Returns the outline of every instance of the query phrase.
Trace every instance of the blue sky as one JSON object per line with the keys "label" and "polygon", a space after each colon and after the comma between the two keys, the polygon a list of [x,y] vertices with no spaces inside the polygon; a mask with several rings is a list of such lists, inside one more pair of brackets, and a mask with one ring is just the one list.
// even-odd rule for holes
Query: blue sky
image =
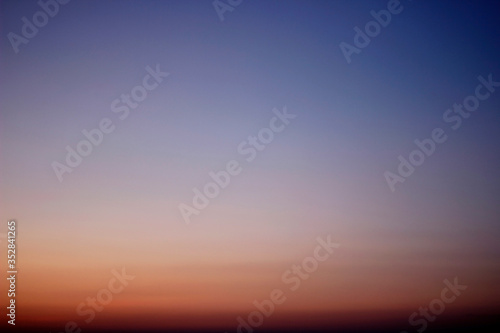
{"label": "blue sky", "polygon": [[[492,1],[401,1],[402,10],[348,65],[338,45],[342,42],[353,44],[354,29],[373,19],[369,11],[386,9],[388,1],[244,1],[220,21],[211,1],[72,1],[59,7],[59,11],[16,55],[6,35],[11,31],[20,35],[23,15],[30,19],[40,8],[35,1],[4,1],[0,3],[2,40],[0,56],[1,88],[1,202],[3,220],[14,217],[24,224],[25,240],[31,243],[27,257],[73,271],[70,257],[55,254],[56,246],[49,239],[68,238],[75,254],[93,253],[105,269],[120,261],[140,270],[177,265],[204,272],[207,267],[247,260],[265,266],[270,260],[283,270],[292,259],[305,255],[316,236],[333,233],[346,248],[340,267],[352,267],[342,275],[347,281],[353,272],[370,272],[370,262],[385,264],[384,255],[409,262],[413,255],[418,259],[407,271],[410,275],[430,261],[428,278],[420,287],[438,284],[449,274],[463,274],[471,284],[486,285],[498,275],[492,267],[500,254],[498,239],[499,196],[500,90],[493,93],[455,132],[442,119],[444,111],[474,92],[480,75],[500,82],[498,4]],[[210,181],[209,172],[222,170],[229,160],[245,161],[237,151],[238,144],[268,125],[275,108],[298,115],[252,163],[243,164],[244,169],[190,226],[185,226],[177,205],[191,202],[194,189]],[[395,192],[391,192],[383,175],[385,171],[397,172],[399,154],[407,157],[415,147],[414,140],[428,138],[435,127],[445,128],[448,138]],[[102,118],[111,118],[116,129],[60,183],[50,163],[64,161],[67,145],[74,147],[84,138],[80,131],[97,127]],[[171,73],[123,122],[111,110],[111,102],[141,83],[149,65]],[[145,262],[110,251],[108,256],[98,257],[91,243],[106,251],[106,237],[113,247],[126,249],[129,240],[147,254],[162,253],[167,256]],[[408,301],[369,299],[369,305],[352,303],[348,295],[342,297],[348,308],[363,310],[395,308],[397,304],[420,304],[417,293]],[[306,311],[322,292],[334,293],[337,286],[328,284],[328,269],[315,291],[283,311]],[[482,288],[466,303],[479,307],[493,304]],[[227,302],[241,308],[254,299],[250,292]],[[325,302],[323,311],[337,311],[343,304]],[[206,252],[202,256],[191,247],[194,241],[202,243]],[[160,269],[147,280],[152,286],[165,272]],[[400,282],[394,273],[386,278],[408,287],[413,278]],[[265,290],[272,282],[265,280],[251,290]],[[478,259],[486,262],[473,273],[468,273]],[[214,309],[224,314],[225,305],[214,302]],[[46,257],[37,257],[36,248],[46,249]],[[293,244],[301,244],[300,251],[288,252]],[[182,308],[186,313],[199,314],[199,309]],[[168,295],[168,287],[162,287],[158,297]],[[234,291],[247,286],[233,281]],[[222,248],[232,249],[233,254],[222,254]],[[82,254],[81,265],[89,264]],[[248,235],[237,241],[234,235]],[[187,290],[184,300],[192,300]]]}

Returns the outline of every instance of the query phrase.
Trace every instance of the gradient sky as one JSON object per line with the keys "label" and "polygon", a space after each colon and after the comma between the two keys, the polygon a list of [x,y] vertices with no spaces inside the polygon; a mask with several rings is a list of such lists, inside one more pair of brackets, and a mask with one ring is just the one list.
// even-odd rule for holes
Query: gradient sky
{"label": "gradient sky", "polygon": [[[498,3],[483,1],[401,1],[404,10],[347,65],[338,43],[353,43],[354,28],[371,20],[370,11],[385,9],[388,1],[244,1],[221,22],[210,1],[72,1],[64,6],[16,55],[6,35],[10,32],[20,34],[23,16],[30,18],[40,8],[35,1],[1,1],[0,88],[0,212],[2,224],[13,218],[18,220],[19,324],[62,328],[71,319],[87,329],[102,327],[236,327],[236,317],[253,311],[252,301],[266,299],[273,288],[283,288],[280,274],[313,253],[317,238],[329,235],[342,246],[278,308],[265,327],[288,325],[311,313],[318,314],[303,325],[320,326],[327,317],[353,321],[356,313],[372,314],[374,319],[396,314],[404,325],[411,313],[439,295],[445,279],[456,277],[470,287],[448,311],[481,311],[500,306],[499,269],[500,130],[500,88],[454,132],[442,119],[444,111],[474,92],[480,75],[500,81]],[[188,225],[184,223],[177,205],[191,202],[194,189],[210,181],[209,172],[222,170],[232,158],[242,162],[243,172]],[[412,141],[427,138],[436,126],[445,129],[449,139],[393,193],[388,189],[383,173],[397,170],[399,154],[406,156],[416,147]],[[110,118],[117,128],[61,183],[50,166],[53,161],[64,162],[66,145],[73,147],[84,138],[80,131],[97,127],[102,118]],[[87,325],[75,312],[77,305],[107,285],[113,270],[123,267],[137,278]],[[249,164],[237,151],[238,144],[270,123],[273,108],[285,108],[297,117]],[[143,81],[147,66],[157,66],[170,74],[123,122],[110,109],[111,102]]]}

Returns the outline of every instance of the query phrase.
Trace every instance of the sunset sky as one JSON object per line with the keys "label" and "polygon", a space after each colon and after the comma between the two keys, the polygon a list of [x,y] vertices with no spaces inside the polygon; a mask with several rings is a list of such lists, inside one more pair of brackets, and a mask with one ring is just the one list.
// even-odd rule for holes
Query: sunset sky
{"label": "sunset sky", "polygon": [[[416,332],[407,317],[441,295],[445,280],[457,280],[468,288],[447,309],[441,318],[500,312],[500,154],[500,87],[486,86],[478,77],[500,83],[499,6],[493,1],[400,1],[400,14],[393,14],[387,26],[347,62],[339,45],[343,42],[354,45],[355,27],[364,28],[373,11],[387,10],[389,1],[243,1],[220,18],[211,0],[145,1],[74,1],[58,5],[58,12],[15,52],[7,34],[22,35],[23,17],[30,19],[42,8],[36,1],[0,1],[1,46],[0,55],[0,233],[7,233],[7,220],[17,220],[17,328],[41,328],[63,333],[66,322],[73,321],[85,332],[100,328],[159,329],[220,329],[237,332],[238,317],[246,318],[255,308],[253,302],[269,299],[272,289],[282,290],[286,299],[258,329],[361,327],[390,323],[399,331]],[[400,155],[407,159],[419,140],[431,138],[434,128],[441,128],[448,140],[435,144],[435,151],[392,191],[384,175],[388,171],[397,175]],[[234,159],[242,170],[187,224],[179,207],[183,204],[193,207],[194,187],[202,191],[205,185]],[[89,297],[95,297],[122,268],[134,278],[88,324],[76,308]],[[86,131],[98,128],[104,118],[114,127],[71,172],[64,173],[60,182],[53,163],[66,164],[67,146],[76,150]],[[313,255],[320,237],[341,244],[293,291],[283,280],[284,273]],[[272,119],[286,110],[290,117],[280,130],[250,162],[238,147],[271,126]],[[481,83],[484,100],[454,129],[455,121],[446,121],[446,111],[476,92]],[[143,84],[156,86],[133,108],[118,99]],[[6,327],[7,283],[1,285],[2,328]],[[0,242],[4,271],[7,256],[5,234]],[[156,81],[151,71],[168,73]]]}

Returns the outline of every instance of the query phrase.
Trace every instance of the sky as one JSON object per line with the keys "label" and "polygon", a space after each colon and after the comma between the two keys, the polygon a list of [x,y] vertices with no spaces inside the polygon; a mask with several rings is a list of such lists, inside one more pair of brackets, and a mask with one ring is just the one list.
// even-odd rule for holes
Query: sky
{"label": "sky", "polygon": [[[256,308],[253,303],[270,299],[272,290],[281,290],[286,298],[258,328],[334,328],[393,323],[396,331],[414,332],[424,324],[412,325],[408,317],[440,296],[446,280],[468,286],[439,319],[499,313],[500,159],[498,152],[500,141],[500,83],[499,5],[492,1],[336,1],[222,1],[215,5],[211,0],[145,1],[45,1],[53,16],[35,14],[43,9],[36,1],[0,1],[0,196],[1,234],[7,233],[7,220],[17,222],[17,326],[62,332],[69,321],[85,331],[104,328],[161,329],[223,329],[234,333]],[[106,295],[121,271],[133,277],[93,317],[77,313],[91,308],[86,299]],[[301,265],[320,251],[329,258],[316,263],[295,291],[285,278],[294,265]],[[374,33],[365,27],[382,9],[392,17]],[[2,284],[2,327],[12,328],[5,319],[8,284]],[[67,163],[68,148],[82,155],[74,167]],[[47,18],[34,34],[22,19],[29,21]],[[1,239],[2,269],[7,267],[5,235]],[[315,250],[328,239],[340,246],[332,249]],[[468,109],[459,113],[453,106],[466,103]],[[81,131],[94,132],[93,145]],[[356,36],[356,26],[371,41]],[[415,141],[428,143],[421,153]],[[222,175],[217,186],[210,173]]]}

